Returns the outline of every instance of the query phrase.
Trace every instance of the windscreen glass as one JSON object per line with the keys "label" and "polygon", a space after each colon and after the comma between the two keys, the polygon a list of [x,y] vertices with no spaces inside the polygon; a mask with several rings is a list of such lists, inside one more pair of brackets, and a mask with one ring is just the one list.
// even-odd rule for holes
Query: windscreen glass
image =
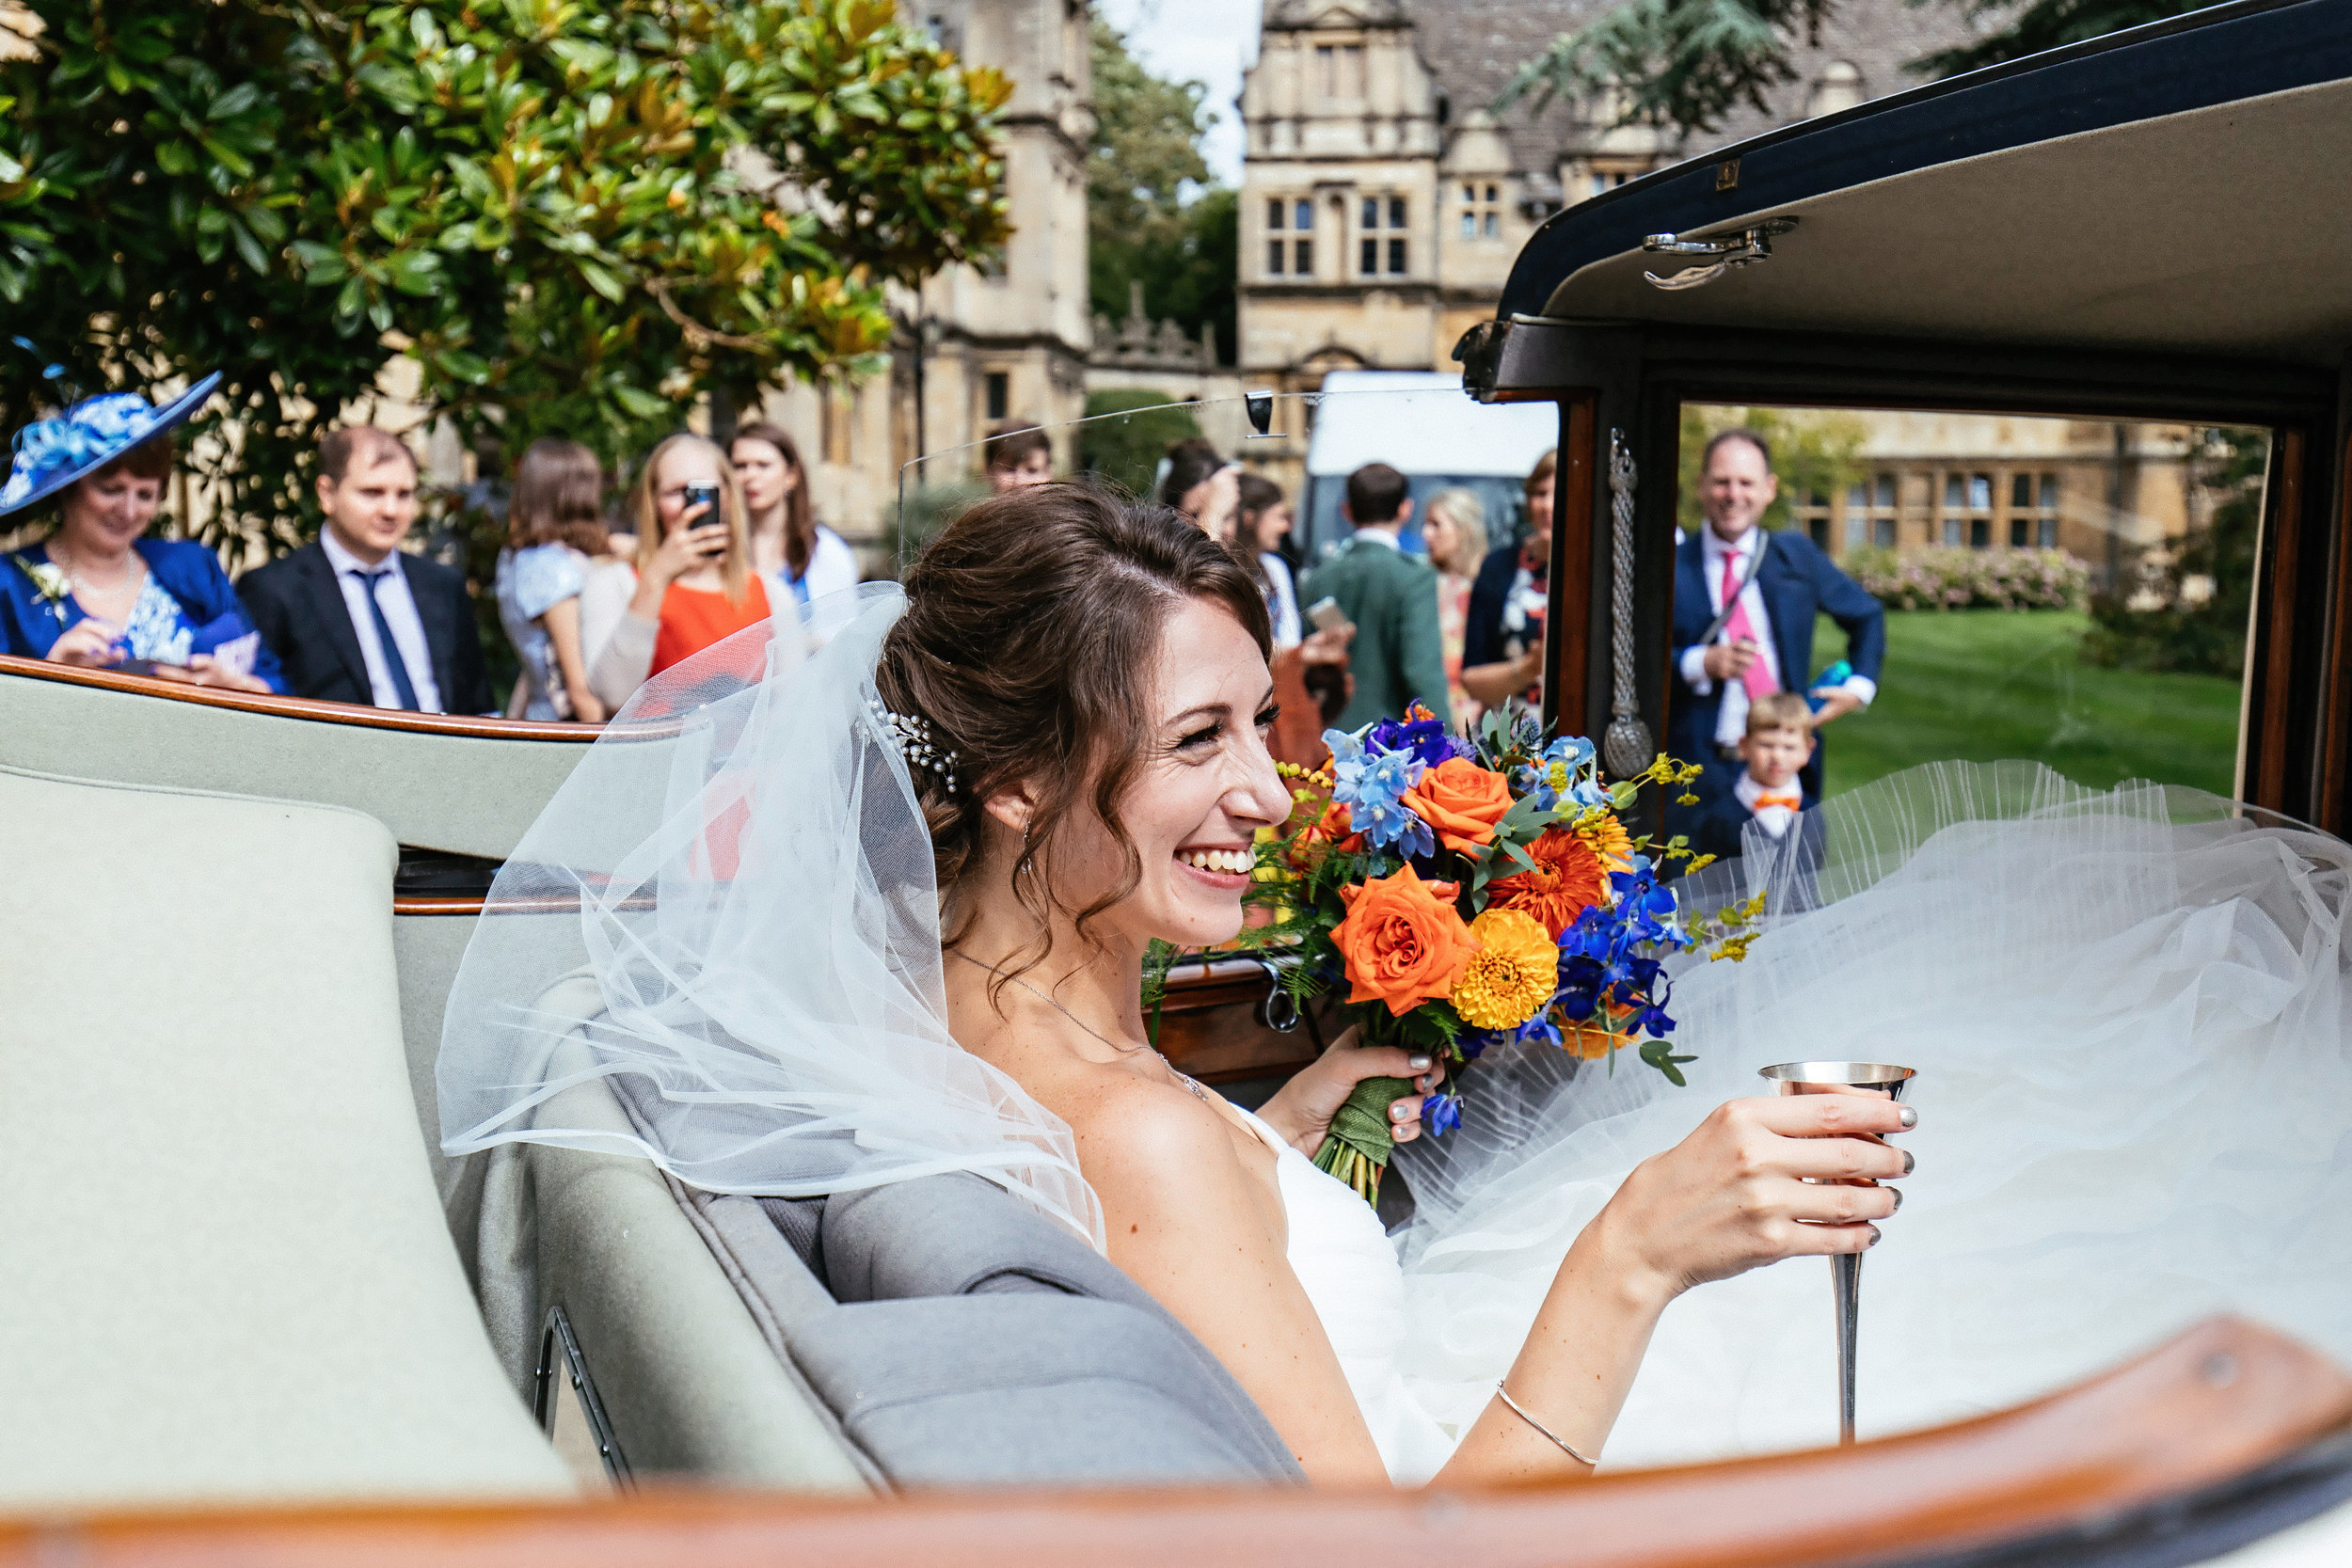
{"label": "windscreen glass", "polygon": [[[1717,717],[1721,732],[1698,736],[1686,711],[1677,734],[1737,750],[1723,683],[1710,677],[1692,627],[1724,621],[1725,538],[1753,525],[1796,543],[1752,599],[1760,615],[1713,626],[1709,644],[1750,643],[1770,668],[1760,689],[1851,691],[1868,700],[1820,725],[1820,792],[1826,797],[1932,759],[2034,759],[2089,787],[2143,779],[2237,794],[2244,665],[2269,433],[2244,427],[2054,419],[1965,412],[1838,410],[1686,405],[1681,420],[1673,701]],[[1864,652],[1872,613],[1883,628],[1877,670]]]}

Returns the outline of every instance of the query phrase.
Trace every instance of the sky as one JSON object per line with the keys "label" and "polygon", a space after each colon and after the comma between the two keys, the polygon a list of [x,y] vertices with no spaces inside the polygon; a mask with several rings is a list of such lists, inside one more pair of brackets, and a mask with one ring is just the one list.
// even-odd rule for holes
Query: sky
{"label": "sky", "polygon": [[1237,187],[1241,179],[1244,140],[1234,100],[1240,91],[1242,71],[1256,56],[1263,0],[1097,0],[1093,10],[1125,34],[1131,52],[1157,75],[1173,80],[1198,79],[1208,85],[1207,103],[1218,119],[1204,141],[1203,155],[1219,182]]}

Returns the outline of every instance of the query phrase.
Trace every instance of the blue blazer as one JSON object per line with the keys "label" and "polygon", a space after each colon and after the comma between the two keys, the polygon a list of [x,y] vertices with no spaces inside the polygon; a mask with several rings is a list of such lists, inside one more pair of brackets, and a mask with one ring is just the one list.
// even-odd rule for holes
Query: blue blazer
{"label": "blue blazer", "polygon": [[[236,591],[213,551],[198,542],[141,539],[134,546],[159,585],[178,601],[191,622],[200,627],[231,611],[245,614]],[[0,556],[0,653],[36,658],[44,658],[62,632],[85,617],[81,607],[70,596],[56,608],[41,597],[28,574],[15,562],[20,553],[38,562],[46,555],[36,546]],[[264,642],[257,654],[253,673],[278,693],[287,690],[276,655]]]}
{"label": "blue blazer", "polygon": [[[1882,672],[1885,649],[1884,611],[1877,600],[1847,576],[1801,531],[1768,532],[1756,582],[1772,625],[1772,637],[1783,682],[1801,691],[1816,673],[1814,641],[1817,614],[1826,613],[1843,629],[1849,641],[1845,656],[1856,673],[1876,682]],[[1703,696],[1682,680],[1681,663],[1688,649],[1698,642],[1714,615],[1704,568],[1701,533],[1693,531],[1677,549],[1672,623],[1672,664],[1667,752],[1679,761],[1706,764],[1709,775],[1699,782],[1703,802],[1728,789],[1738,770],[1720,762],[1713,749],[1723,687],[1715,682]],[[1822,751],[1819,744],[1801,778],[1808,802],[1820,797]]]}

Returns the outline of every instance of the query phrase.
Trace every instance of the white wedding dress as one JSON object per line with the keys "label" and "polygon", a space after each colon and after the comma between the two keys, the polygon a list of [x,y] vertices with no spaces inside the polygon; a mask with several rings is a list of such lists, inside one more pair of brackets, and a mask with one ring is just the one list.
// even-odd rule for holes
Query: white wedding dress
{"label": "white wedding dress", "polygon": [[[2352,846],[2313,832],[2235,817],[2210,797],[2141,785],[2093,796],[2030,764],[1922,768],[1831,802],[1823,816],[1826,865],[1758,858],[1711,881],[1719,903],[1735,875],[1768,884],[1782,913],[1743,963],[1696,963],[1679,975],[1673,1001],[1691,1086],[1677,1089],[1633,1061],[1571,1069],[1556,1052],[1477,1063],[1467,1073],[1466,1132],[1407,1147],[1398,1162],[1420,1204],[1382,1268],[1361,1202],[1295,1152],[1282,1162],[1293,1263],[1331,1334],[1395,1480],[1422,1480],[1483,1407],[1520,1345],[1565,1248],[1639,1160],[1673,1145],[1722,1100],[1757,1092],[1756,1068],[1789,1059],[1887,1060],[1916,1068],[1916,1170],[1863,1273],[1858,1426],[1872,1437],[2013,1404],[2109,1366],[2207,1314],[2235,1310],[2352,1363],[2352,1038],[2343,974]],[[1698,1460],[1835,1442],[1834,1332],[1827,1264],[1803,1258],[1690,1291],[1667,1310],[1604,1455],[1610,1466]]]}

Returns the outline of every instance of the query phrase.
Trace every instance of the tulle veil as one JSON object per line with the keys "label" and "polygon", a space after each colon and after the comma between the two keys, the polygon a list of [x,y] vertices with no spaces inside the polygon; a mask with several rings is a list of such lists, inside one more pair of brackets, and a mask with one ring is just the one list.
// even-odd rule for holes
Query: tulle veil
{"label": "tulle veil", "polygon": [[[998,1069],[958,1047],[947,1027],[931,843],[903,760],[880,721],[873,675],[882,641],[906,603],[896,584],[873,584],[815,601],[804,613],[748,629],[648,682],[611,721],[499,873],[451,992],[436,1074],[443,1152],[454,1157],[516,1142],[551,1144],[644,1157],[687,1185],[715,1192],[805,1197],[955,1170],[981,1175],[1102,1247],[1100,1205],[1080,1173],[1071,1131]],[[607,1085],[621,1115],[578,1115],[580,1085]]]}

